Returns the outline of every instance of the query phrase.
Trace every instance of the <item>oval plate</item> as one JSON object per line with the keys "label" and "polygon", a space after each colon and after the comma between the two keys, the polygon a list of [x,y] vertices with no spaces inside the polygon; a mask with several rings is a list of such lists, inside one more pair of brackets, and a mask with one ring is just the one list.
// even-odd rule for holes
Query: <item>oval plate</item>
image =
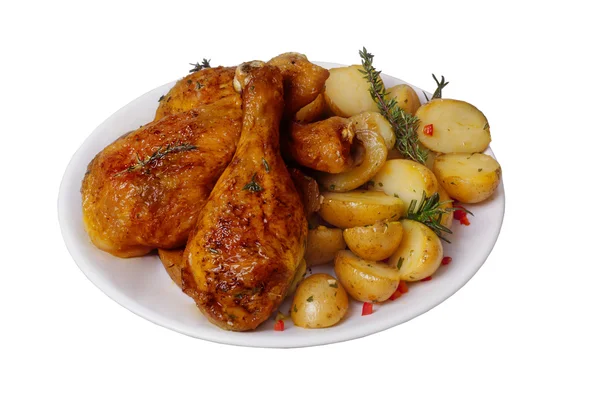
{"label": "oval plate", "polygon": [[[196,307],[192,299],[183,294],[171,280],[155,254],[131,259],[120,259],[101,251],[92,245],[83,227],[80,188],[87,165],[97,153],[124,133],[137,128],[153,119],[159,97],[167,92],[175,82],[157,88],[141,96],[119,110],[96,128],[74,155],[67,168],[61,184],[58,201],[59,222],[67,248],[78,266],[91,281],[110,298],[136,314],[159,325],[190,336],[221,343],[257,347],[302,347],[326,344],[358,338],[396,326],[428,311],[455,293],[478,271],[492,250],[500,231],[504,213],[504,192],[502,182],[493,196],[483,203],[468,206],[474,214],[468,227],[455,223],[453,227],[452,244],[444,243],[444,254],[453,257],[450,267],[441,267],[431,281],[412,284],[409,293],[394,301],[375,306],[375,313],[361,318],[361,303],[351,301],[349,312],[342,322],[331,328],[311,330],[295,327],[288,318],[284,332],[273,331],[273,317],[253,332],[231,332],[222,330],[209,323]],[[386,87],[407,82],[382,74]],[[333,272],[330,266],[312,267],[312,272]],[[342,66],[334,63],[317,62],[321,67],[330,68]],[[288,314],[290,299],[279,308],[283,313]],[[413,87],[424,103],[425,99],[421,89]],[[494,156],[489,148],[486,153]]]}

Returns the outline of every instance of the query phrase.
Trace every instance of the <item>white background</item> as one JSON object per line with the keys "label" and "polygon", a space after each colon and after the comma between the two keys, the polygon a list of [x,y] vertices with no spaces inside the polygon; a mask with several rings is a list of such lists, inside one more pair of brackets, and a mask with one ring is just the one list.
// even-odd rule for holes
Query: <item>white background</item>
{"label": "white background", "polygon": [[[322,1],[272,2],[247,1],[177,2],[56,1],[3,3],[0,13],[0,52],[1,218],[0,340],[0,399],[102,399],[225,398],[240,399],[297,397],[301,398],[436,399],[597,399],[600,395],[599,263],[597,234],[599,222],[597,156],[600,132],[597,121],[599,104],[598,20],[590,1],[544,2],[413,2],[388,6],[372,0],[355,5]],[[477,275],[457,294],[433,310],[405,324],[363,339],[326,346],[293,350],[250,349],[209,343],[177,334],[139,318],[106,297],[89,282],[72,261],[62,241],[56,216],[56,200],[61,176],[71,156],[90,132],[115,110],[146,91],[185,75],[189,62],[211,57],[213,64],[234,65],[245,60],[269,58],[284,51],[302,51],[311,59],[349,64],[358,62],[357,50],[364,45],[376,56],[376,66],[387,73],[433,91],[431,73],[444,74],[450,82],[443,96],[470,101],[486,113],[492,128],[493,148],[503,168],[507,202],[504,226],[494,251]]]}

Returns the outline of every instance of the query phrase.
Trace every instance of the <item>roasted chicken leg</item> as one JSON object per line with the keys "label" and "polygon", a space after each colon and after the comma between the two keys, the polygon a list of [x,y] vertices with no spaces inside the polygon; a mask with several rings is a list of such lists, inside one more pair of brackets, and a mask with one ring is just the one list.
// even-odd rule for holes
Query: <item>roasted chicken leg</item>
{"label": "roasted chicken leg", "polygon": [[198,222],[190,237],[184,255],[184,265],[181,276],[184,292],[193,298],[199,308],[209,320],[224,329],[240,331],[252,330],[268,318],[281,303],[293,280],[304,255],[307,233],[307,223],[302,202],[279,152],[279,127],[284,108],[283,78],[279,69],[260,62],[244,63],[237,69],[238,87],[243,88],[243,124],[241,137],[234,158],[217,183],[198,218]]}

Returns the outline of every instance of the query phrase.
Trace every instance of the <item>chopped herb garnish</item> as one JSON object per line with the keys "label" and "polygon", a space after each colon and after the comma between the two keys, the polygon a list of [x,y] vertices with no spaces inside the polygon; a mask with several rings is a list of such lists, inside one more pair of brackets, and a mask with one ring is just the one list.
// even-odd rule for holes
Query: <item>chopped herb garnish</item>
{"label": "chopped herb garnish", "polygon": [[335,190],[335,185],[333,184],[332,183],[329,187],[329,188],[331,191]]}
{"label": "chopped herb garnish", "polygon": [[480,168],[479,167],[478,172],[481,172],[482,170],[482,168]]}
{"label": "chopped herb garnish", "polygon": [[397,269],[400,270],[402,265],[404,261],[404,258],[400,257],[397,264]]}
{"label": "chopped herb garnish", "polygon": [[329,287],[335,288],[339,288],[338,287],[337,281],[333,281],[333,283],[330,282],[329,285]]}
{"label": "chopped herb garnish", "polygon": [[161,102],[165,97],[165,95],[161,95],[158,101]]}
{"label": "chopped herb garnish", "polygon": [[187,82],[189,84],[191,84],[193,81],[190,79],[188,79]]}
{"label": "chopped herb garnish", "polygon": [[307,302],[311,302],[315,299],[314,298],[312,295],[306,299]]}
{"label": "chopped herb garnish", "polygon": [[483,128],[484,130],[488,129],[488,131],[490,127],[488,122],[486,122]]}
{"label": "chopped herb garnish", "polygon": [[294,304],[293,310],[294,312],[298,312],[298,310],[296,306],[296,304]]}
{"label": "chopped herb garnish", "polygon": [[203,88],[205,86],[199,82],[196,82],[196,89],[199,90]]}
{"label": "chopped herb garnish", "polygon": [[166,156],[171,153],[183,152],[186,151],[194,150],[198,147],[187,143],[184,143],[173,146],[169,144],[163,150],[162,146],[158,148],[155,152],[146,158],[142,160],[136,154],[136,163],[123,170],[116,174],[117,175],[123,174],[128,172],[132,172],[146,167],[152,163]]}
{"label": "chopped herb garnish", "polygon": [[397,198],[399,198],[399,195],[396,193],[394,193],[394,197]]}
{"label": "chopped herb garnish", "polygon": [[377,184],[381,187],[383,187],[383,183],[381,182],[380,182]]}
{"label": "chopped herb garnish", "polygon": [[270,167],[268,163],[265,159],[266,158],[262,158],[262,162],[265,169],[268,174],[270,171]]}
{"label": "chopped herb garnish", "polygon": [[256,174],[255,172],[252,176],[251,181],[245,185],[242,189],[243,190],[247,190],[251,192],[258,192],[263,190],[263,189],[256,181]]}
{"label": "chopped herb garnish", "polygon": [[194,67],[188,71],[191,73],[196,72],[206,68],[211,68],[210,64],[210,60],[208,60],[204,58],[201,64],[197,62],[195,64],[189,63]]}
{"label": "chopped herb garnish", "polygon": [[207,249],[210,250],[208,251],[214,254],[218,254],[219,253],[217,249],[211,248]]}

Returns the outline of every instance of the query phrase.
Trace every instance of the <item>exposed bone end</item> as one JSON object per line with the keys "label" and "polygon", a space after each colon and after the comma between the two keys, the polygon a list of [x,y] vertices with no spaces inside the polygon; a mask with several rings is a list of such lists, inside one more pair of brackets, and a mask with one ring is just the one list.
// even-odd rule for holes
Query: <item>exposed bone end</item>
{"label": "exposed bone end", "polygon": [[256,60],[254,61],[246,62],[239,65],[236,69],[233,82],[234,88],[240,94],[250,80],[251,71],[258,68],[265,66],[265,63],[261,61]]}

